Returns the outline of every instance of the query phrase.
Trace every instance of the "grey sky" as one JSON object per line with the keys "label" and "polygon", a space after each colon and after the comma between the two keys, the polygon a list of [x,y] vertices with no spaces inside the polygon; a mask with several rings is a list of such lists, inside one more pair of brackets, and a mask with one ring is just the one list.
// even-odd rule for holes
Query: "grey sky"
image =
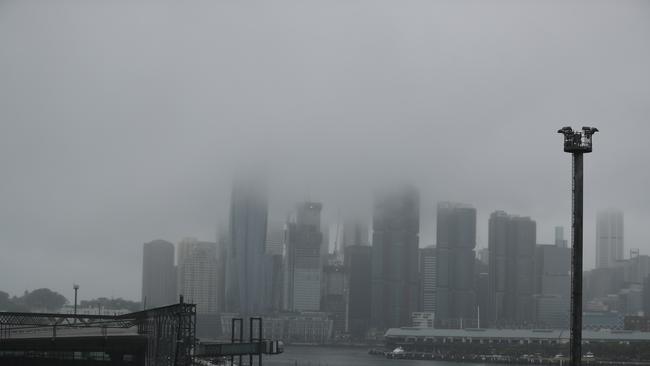
{"label": "grey sky", "polygon": [[142,243],[159,238],[177,242],[186,235],[213,241],[218,223],[226,220],[232,172],[237,165],[265,166],[270,181],[272,216],[282,217],[293,202],[306,198],[323,201],[326,221],[335,222],[338,210],[369,216],[371,192],[379,184],[397,180],[412,181],[422,190],[422,246],[434,243],[434,206],[439,199],[472,203],[479,211],[478,245],[487,246],[487,218],[496,208],[531,217],[538,222],[538,242],[551,243],[554,225],[570,223],[570,155],[563,153],[558,127],[594,125],[602,131],[594,137],[594,153],[586,157],[586,266],[593,266],[595,210],[613,205],[625,211],[626,251],[635,246],[650,255],[650,168],[650,4],[646,1],[220,1],[4,1],[0,2],[0,289],[14,294],[45,286],[71,297],[73,281],[81,284],[80,297],[111,296],[139,299]]}

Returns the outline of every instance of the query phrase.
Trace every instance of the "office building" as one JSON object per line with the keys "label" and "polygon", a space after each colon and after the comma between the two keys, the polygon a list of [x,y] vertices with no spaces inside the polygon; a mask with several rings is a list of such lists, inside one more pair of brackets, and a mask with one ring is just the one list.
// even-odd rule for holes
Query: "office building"
{"label": "office building", "polygon": [[437,205],[437,276],[436,299],[436,322],[443,327],[458,327],[463,319],[476,319],[477,315],[476,302],[476,296],[474,288],[474,266],[475,256],[474,249],[476,245],[476,211],[473,207],[458,203],[444,202]]}
{"label": "office building", "polygon": [[285,223],[276,223],[269,224],[267,233],[266,242],[266,254],[271,255],[282,255],[284,250],[285,238]]}
{"label": "office building", "polygon": [[285,308],[290,311],[316,311],[320,310],[322,258],[321,250],[323,243],[323,235],[320,228],[320,217],[322,204],[314,202],[305,202],[298,205],[294,221],[288,224],[286,261],[285,272]]}
{"label": "office building", "polygon": [[528,217],[510,215],[502,211],[496,211],[489,216],[489,307],[486,317],[493,325],[519,327],[531,324],[534,320],[534,311],[533,296],[535,288],[534,274],[535,276],[534,260],[536,241],[536,223]]}
{"label": "office building", "polygon": [[437,270],[436,249],[433,245],[425,248],[420,249],[419,261],[420,283],[420,299],[421,303],[419,309],[421,312],[432,313],[436,312],[436,302]]}
{"label": "office building", "polygon": [[344,221],[343,226],[343,232],[342,236],[343,248],[342,250],[343,252],[345,247],[353,245],[362,245],[369,246],[369,239],[368,235],[369,231],[366,223],[360,219],[356,219],[348,219]]}
{"label": "office building", "polygon": [[241,314],[242,316],[263,314],[268,302],[264,299],[266,282],[265,275],[265,256],[268,204],[265,187],[260,181],[251,178],[247,180],[239,180],[234,183],[231,197],[230,214],[230,238],[228,244],[228,253],[226,281],[226,305],[227,311]]}
{"label": "office building", "polygon": [[146,308],[152,308],[172,304],[176,302],[176,281],[174,261],[174,244],[163,240],[156,240],[143,245],[142,290],[142,302]]}
{"label": "office building", "polygon": [[347,316],[347,330],[350,334],[352,338],[359,339],[365,338],[366,333],[370,327],[371,313],[371,247],[360,245],[352,245],[345,248],[344,260],[345,270],[347,275],[348,293]]}
{"label": "office building", "polygon": [[186,238],[179,243],[178,248],[178,263],[177,267],[178,281],[178,294],[184,296],[185,301],[196,304],[196,310],[198,314],[216,314],[218,311],[218,259],[217,244],[210,242],[202,242],[192,238]]}
{"label": "office building", "polygon": [[435,318],[435,314],[432,312],[413,312],[412,315],[412,326],[418,328],[434,328]]}
{"label": "office building", "polygon": [[420,210],[419,201],[419,194],[416,188],[409,186],[384,193],[375,197],[373,213],[372,266],[372,322],[374,327],[378,329],[385,329],[393,327],[407,326],[411,324],[411,314],[416,311],[419,305],[419,285],[418,262]]}
{"label": "office building", "polygon": [[596,268],[600,268],[613,267],[617,261],[623,260],[624,250],[624,221],[623,212],[613,209],[609,209],[597,213],[596,232]]}
{"label": "office building", "polygon": [[321,311],[327,313],[333,321],[333,329],[335,334],[341,334],[346,332],[346,319],[347,291],[346,274],[344,265],[340,263],[327,264],[323,269],[321,287]]}
{"label": "office building", "polygon": [[538,327],[561,329],[568,329],[569,325],[570,283],[570,270],[571,250],[563,246],[561,241],[556,241],[557,245],[537,245],[535,255],[535,314]]}

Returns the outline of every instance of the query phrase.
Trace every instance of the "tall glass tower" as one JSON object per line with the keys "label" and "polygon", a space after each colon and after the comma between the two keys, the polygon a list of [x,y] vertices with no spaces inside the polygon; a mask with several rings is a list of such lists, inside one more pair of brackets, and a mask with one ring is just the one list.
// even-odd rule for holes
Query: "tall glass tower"
{"label": "tall glass tower", "polygon": [[257,315],[263,313],[266,306],[265,291],[265,253],[267,226],[268,204],[266,185],[258,180],[251,178],[235,180],[232,191],[230,210],[230,239],[227,250],[226,289],[226,307],[228,312],[236,312],[243,316]]}

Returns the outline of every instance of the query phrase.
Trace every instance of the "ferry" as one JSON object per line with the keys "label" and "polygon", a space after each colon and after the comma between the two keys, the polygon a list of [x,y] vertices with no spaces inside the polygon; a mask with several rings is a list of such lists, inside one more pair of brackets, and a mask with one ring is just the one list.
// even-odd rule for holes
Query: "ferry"
{"label": "ferry", "polygon": [[403,348],[398,346],[397,348],[396,348],[392,351],[386,354],[387,358],[400,358],[404,357],[406,353],[404,349]]}
{"label": "ferry", "polygon": [[582,356],[583,359],[587,361],[591,361],[595,360],[595,357],[593,353],[591,352],[587,352],[586,354]]}

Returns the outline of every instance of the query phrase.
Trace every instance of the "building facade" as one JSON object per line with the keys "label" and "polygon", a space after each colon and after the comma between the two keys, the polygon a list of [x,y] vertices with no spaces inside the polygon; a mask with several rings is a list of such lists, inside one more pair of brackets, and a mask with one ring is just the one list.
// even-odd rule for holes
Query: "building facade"
{"label": "building facade", "polygon": [[369,246],[368,226],[365,222],[360,219],[356,218],[357,219],[346,219],[343,224],[343,232],[342,236],[343,248],[343,252],[345,247],[353,245],[362,245]]}
{"label": "building facade", "polygon": [[333,321],[333,330],[335,335],[345,333],[347,320],[346,318],[348,287],[346,282],[347,278],[344,265],[340,263],[327,264],[323,269],[321,287],[321,310],[327,313]]}
{"label": "building facade", "polygon": [[266,283],[265,274],[265,256],[268,209],[268,204],[265,186],[257,180],[237,180],[232,189],[230,212],[230,235],[227,252],[228,259],[226,263],[226,311],[238,313],[244,316],[262,314],[265,310],[267,302],[264,295]]}
{"label": "building facade", "polygon": [[624,221],[623,212],[615,209],[609,209],[597,213],[596,230],[596,268],[602,268],[613,267],[617,261],[623,260],[624,250]]}
{"label": "building facade", "polygon": [[557,247],[566,248],[568,247],[568,243],[564,236],[564,227],[562,226],[556,226],[555,229],[555,244]]}
{"label": "building facade", "polygon": [[477,317],[474,270],[476,238],[476,211],[473,207],[458,203],[444,202],[437,205],[437,275],[436,298],[436,323],[443,327],[458,327],[463,319],[473,319]]}
{"label": "building facade", "polygon": [[353,338],[359,339],[364,338],[370,326],[371,314],[371,247],[362,245],[353,245],[345,248],[344,263],[346,270],[348,288],[347,311],[347,330]]}
{"label": "building facade", "polygon": [[510,215],[502,211],[496,211],[490,215],[489,222],[489,308],[485,318],[495,325],[502,326],[520,327],[529,325],[534,322],[534,309],[533,296],[535,288],[534,274],[535,276],[534,260],[536,241],[536,223],[528,217]]}
{"label": "building facade", "polygon": [[218,310],[218,257],[217,244],[210,242],[202,242],[192,238],[186,238],[179,243],[178,248],[177,282],[178,294],[184,296],[185,301],[196,304],[196,308],[197,314],[216,314]]}
{"label": "building facade", "polygon": [[142,302],[146,308],[152,308],[172,304],[176,302],[176,279],[174,261],[174,244],[163,240],[156,240],[143,245],[142,290]]}
{"label": "building facade", "polygon": [[271,255],[282,255],[284,251],[285,241],[285,223],[280,223],[275,222],[268,225],[268,229],[266,239],[266,254]]}
{"label": "building facade", "polygon": [[322,261],[321,249],[323,244],[323,235],[320,228],[320,216],[322,208],[322,204],[314,202],[305,202],[298,205],[296,213],[295,221],[288,224],[287,247],[285,273],[285,306],[288,311],[320,311],[321,293],[321,283]]}
{"label": "building facade", "polygon": [[418,262],[420,209],[419,202],[419,194],[416,188],[407,186],[376,196],[374,204],[373,223],[372,258],[372,325],[378,329],[385,329],[393,327],[408,326],[411,322],[411,313],[416,312],[419,305],[419,285]]}
{"label": "building facade", "polygon": [[437,264],[436,249],[433,245],[425,248],[420,249],[419,261],[420,283],[420,302],[421,300],[419,311],[429,313],[434,313],[436,309]]}
{"label": "building facade", "polygon": [[570,283],[570,271],[571,251],[568,247],[563,247],[561,242],[559,242],[560,246],[556,245],[537,245],[535,255],[535,313],[537,326],[545,328],[568,329],[569,325]]}

